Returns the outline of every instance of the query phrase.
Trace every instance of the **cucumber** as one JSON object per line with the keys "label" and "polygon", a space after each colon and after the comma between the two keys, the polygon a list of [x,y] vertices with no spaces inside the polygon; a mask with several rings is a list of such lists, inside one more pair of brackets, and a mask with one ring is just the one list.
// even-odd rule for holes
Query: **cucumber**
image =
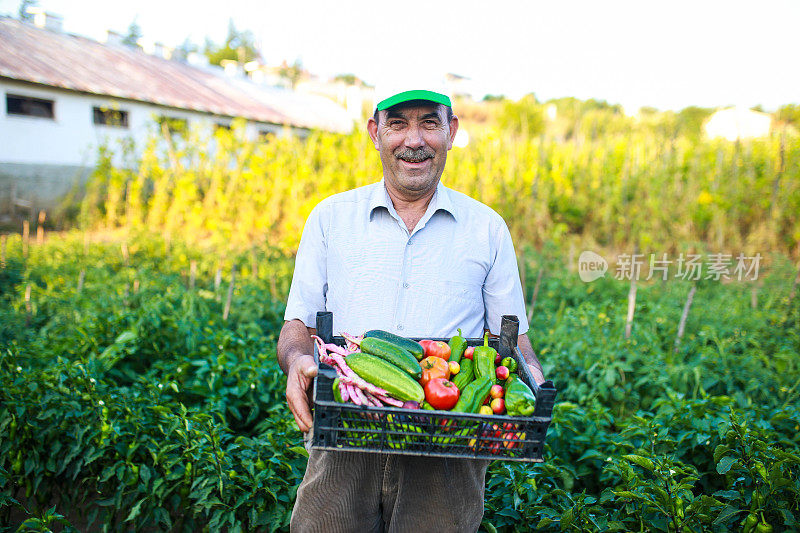
{"label": "cucumber", "polygon": [[346,356],[345,360],[348,366],[360,377],[378,387],[385,389],[391,397],[403,401],[415,401],[421,403],[424,399],[423,387],[403,370],[389,362],[374,355],[360,352],[356,352]]}
{"label": "cucumber", "polygon": [[457,388],[461,391],[472,381],[474,380],[474,361],[467,358],[462,358],[461,367],[459,373],[451,380]]}
{"label": "cucumber", "polygon": [[391,343],[410,352],[418,361],[424,358],[424,348],[419,343],[407,338],[382,330],[369,330],[364,335],[365,338],[377,338]]}
{"label": "cucumber", "polygon": [[413,355],[408,351],[393,344],[378,338],[371,337],[362,339],[360,346],[362,352],[377,356],[393,364],[406,372],[416,380],[420,379],[422,374],[422,370],[420,365]]}

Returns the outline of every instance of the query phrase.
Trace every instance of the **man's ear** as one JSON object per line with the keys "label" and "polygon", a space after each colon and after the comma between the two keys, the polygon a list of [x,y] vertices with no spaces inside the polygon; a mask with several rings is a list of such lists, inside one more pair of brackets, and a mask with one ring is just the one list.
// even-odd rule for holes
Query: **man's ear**
{"label": "man's ear", "polygon": [[459,125],[459,121],[457,116],[453,115],[449,122],[449,126],[450,130],[449,134],[448,151],[452,148],[453,144]]}
{"label": "man's ear", "polygon": [[367,125],[367,130],[370,137],[376,149],[376,150],[380,150],[379,144],[378,133],[378,125],[374,119],[374,117],[369,117]]}

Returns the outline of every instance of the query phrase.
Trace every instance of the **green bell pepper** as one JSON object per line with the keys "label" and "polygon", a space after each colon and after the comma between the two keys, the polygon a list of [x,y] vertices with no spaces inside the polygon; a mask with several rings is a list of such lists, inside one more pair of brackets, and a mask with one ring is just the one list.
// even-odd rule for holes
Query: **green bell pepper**
{"label": "green bell pepper", "polygon": [[488,376],[493,379],[496,377],[495,372],[495,361],[497,354],[496,350],[488,346],[488,330],[484,335],[484,345],[476,347],[473,355],[475,376],[478,378]]}
{"label": "green bell pepper", "polygon": [[536,398],[532,391],[521,379],[514,375],[511,375],[506,382],[505,405],[507,414],[511,416],[531,416],[534,411]]}

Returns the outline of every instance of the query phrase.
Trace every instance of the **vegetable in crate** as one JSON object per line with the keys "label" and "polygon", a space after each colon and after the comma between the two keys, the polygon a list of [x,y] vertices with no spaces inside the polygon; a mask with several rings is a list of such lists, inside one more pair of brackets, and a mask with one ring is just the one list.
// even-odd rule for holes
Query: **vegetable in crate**
{"label": "vegetable in crate", "polygon": [[494,362],[498,352],[493,348],[489,347],[488,342],[488,330],[484,335],[484,345],[476,347],[474,351],[473,358],[475,365],[474,370],[476,378],[481,378],[485,376],[490,376],[493,380],[495,377],[495,364]]}
{"label": "vegetable in crate", "polygon": [[422,402],[424,398],[424,392],[422,386],[418,383],[404,371],[396,366],[374,355],[356,352],[346,356],[345,360],[347,364],[357,375],[368,382],[386,390],[390,396],[398,400]]}
{"label": "vegetable in crate", "polygon": [[485,376],[469,383],[461,393],[461,396],[452,410],[457,412],[476,413],[489,393],[494,381],[493,376]]}
{"label": "vegetable in crate", "polygon": [[514,373],[517,369],[518,365],[517,361],[512,357],[509,357],[502,358],[501,365],[507,367],[510,373]]}
{"label": "vegetable in crate", "polygon": [[432,378],[424,387],[425,399],[433,408],[439,410],[450,410],[457,402],[460,395],[459,389],[451,382],[444,378]]}
{"label": "vegetable in crate", "polygon": [[474,364],[473,360],[464,358],[461,363],[461,367],[458,373],[453,380],[453,382],[458,388],[458,389],[463,391],[464,387],[474,380]]}
{"label": "vegetable in crate", "polygon": [[364,338],[377,338],[388,342],[406,350],[412,354],[418,361],[424,358],[424,350],[420,343],[404,337],[382,330],[369,330],[364,334]]}
{"label": "vegetable in crate", "polygon": [[532,416],[535,406],[535,396],[529,387],[516,375],[512,375],[506,382],[505,405],[508,415],[513,416]]}
{"label": "vegetable in crate", "polygon": [[416,380],[420,379],[422,370],[419,363],[413,355],[408,351],[388,341],[375,337],[358,338],[344,333],[342,335],[348,340],[359,346],[362,352],[377,356],[398,367],[405,371]]}
{"label": "vegetable in crate", "polygon": [[419,342],[423,347],[425,351],[425,357],[430,357],[432,356],[441,358],[446,361],[448,361],[450,356],[450,346],[446,343],[442,341],[435,341],[426,339]]}
{"label": "vegetable in crate", "polygon": [[448,343],[450,351],[449,361],[459,363],[466,347],[467,340],[462,336],[460,327],[458,330],[458,334],[452,337]]}
{"label": "vegetable in crate", "polygon": [[447,361],[441,358],[434,356],[428,356],[420,362],[422,370],[422,375],[418,382],[423,388],[431,379],[438,378],[442,378],[449,379],[450,375],[449,365]]}

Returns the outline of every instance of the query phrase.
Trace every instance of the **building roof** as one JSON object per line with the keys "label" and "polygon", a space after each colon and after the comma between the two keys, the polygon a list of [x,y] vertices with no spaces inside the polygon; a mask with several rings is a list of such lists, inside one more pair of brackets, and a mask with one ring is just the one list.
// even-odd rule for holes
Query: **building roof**
{"label": "building roof", "polygon": [[86,93],[132,100],[216,115],[244,118],[255,121],[311,128],[318,127],[329,129],[312,117],[299,117],[267,103],[252,90],[246,90],[226,77],[220,69],[201,68],[151,55],[133,47],[99,42],[80,36],[51,31],[7,17],[0,17],[0,77]]}

